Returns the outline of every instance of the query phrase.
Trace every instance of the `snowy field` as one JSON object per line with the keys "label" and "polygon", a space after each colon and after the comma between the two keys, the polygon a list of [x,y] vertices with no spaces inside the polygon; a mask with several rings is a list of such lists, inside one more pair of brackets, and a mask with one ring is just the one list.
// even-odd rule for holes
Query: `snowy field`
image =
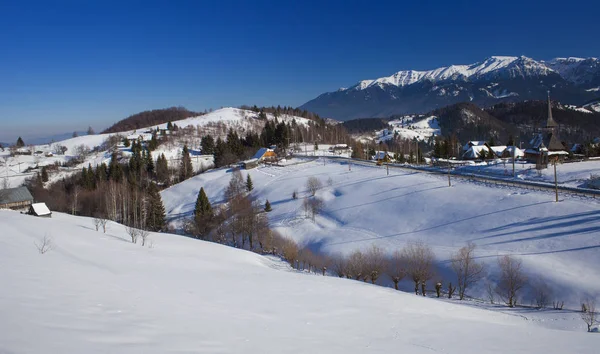
{"label": "snowy field", "polygon": [[[51,219],[36,218],[9,211],[0,211],[0,285],[0,353],[345,353],[527,353],[593,353],[598,347],[598,334],[547,329],[518,315],[480,309],[413,295],[355,281],[295,272],[279,261],[236,249],[169,234],[150,234],[152,247],[131,244],[122,226],[110,222],[106,234],[94,231],[91,219],[55,213]],[[52,239],[53,249],[41,255],[34,244],[39,242],[46,235]]]}
{"label": "snowy field", "polygon": [[[560,185],[571,187],[585,188],[592,175],[596,176],[600,176],[600,159],[596,159],[581,162],[563,163],[557,165],[557,180]],[[512,178],[513,169],[511,160],[505,162],[499,159],[488,163],[474,162],[464,166],[458,167],[455,171],[463,173],[471,173],[501,177],[507,177]],[[549,165],[549,167],[540,171],[536,170],[535,164],[518,161],[515,165],[515,175],[517,179],[535,181],[554,183],[554,169],[553,165]]]}
{"label": "snowy field", "polygon": [[[274,210],[269,215],[272,226],[283,234],[317,251],[328,253],[342,252],[348,253],[356,249],[366,249],[375,243],[390,253],[412,241],[422,241],[432,246],[438,259],[438,274],[436,279],[449,280],[448,263],[449,256],[469,240],[477,245],[479,255],[490,267],[489,281],[497,279],[496,259],[498,255],[509,254],[519,256],[532,279],[542,280],[554,289],[557,299],[574,308],[578,307],[583,296],[600,294],[600,274],[591,270],[600,268],[600,201],[589,199],[562,199],[558,204],[553,202],[554,194],[506,187],[497,188],[466,181],[455,181],[449,188],[446,177],[392,169],[388,177],[384,167],[351,165],[351,172],[346,162],[317,160],[285,167],[264,167],[242,172],[252,176],[255,188],[253,195],[263,201],[268,198]],[[204,187],[212,203],[223,203],[223,192],[230,179],[231,170],[221,169],[207,172],[163,191],[162,196],[171,223],[176,227],[181,226],[182,219],[191,215],[200,187]],[[308,194],[304,184],[309,176],[319,177],[325,187],[316,193],[325,202],[324,212],[313,222],[305,217],[301,200]],[[472,291],[472,295],[483,298],[485,281]],[[525,292],[521,303],[530,304],[530,299]],[[298,190],[299,200],[292,199],[293,190]],[[412,286],[407,280],[403,287],[408,290]]]}

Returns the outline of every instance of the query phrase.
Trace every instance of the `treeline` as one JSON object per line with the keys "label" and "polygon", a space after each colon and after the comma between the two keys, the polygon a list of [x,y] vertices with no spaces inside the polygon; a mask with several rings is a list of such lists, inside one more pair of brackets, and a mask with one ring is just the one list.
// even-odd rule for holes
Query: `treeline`
{"label": "treeline", "polygon": [[342,124],[349,134],[356,134],[375,131],[385,129],[389,127],[388,120],[380,118],[361,118],[343,122]]}
{"label": "treeline", "polygon": [[[113,153],[109,164],[103,163],[95,168],[90,165],[79,173],[62,179],[45,189],[43,184],[48,178],[45,171],[27,182],[29,188],[35,200],[44,201],[52,210],[84,216],[92,216],[107,219],[140,229],[151,231],[161,231],[165,229],[165,212],[159,192],[159,183],[164,183],[169,180],[169,172],[166,160],[163,155],[155,163],[150,151],[142,148],[141,144],[134,142],[132,146],[132,155],[127,163],[123,163],[116,152]],[[183,178],[190,175],[191,160],[182,159]]]}
{"label": "treeline", "polygon": [[116,123],[101,133],[113,133],[139,129],[165,123],[202,115],[202,113],[190,111],[183,107],[171,107],[171,108],[151,110],[138,113],[130,116]]}
{"label": "treeline", "polygon": [[[538,127],[542,127],[546,123],[548,116],[548,106],[547,101],[524,101],[526,102],[508,103],[501,103],[484,110],[499,120],[511,126],[518,127],[519,131],[515,136],[519,135],[525,137],[523,141],[532,136]],[[559,103],[552,103],[553,108],[552,112],[554,120],[560,125],[560,139],[568,143],[579,143],[584,144],[591,141],[595,138],[600,136],[600,113],[591,113],[583,112],[561,106]]]}
{"label": "treeline", "polygon": [[323,121],[319,116],[319,115],[308,111],[286,106],[282,107],[278,105],[277,107],[273,106],[269,107],[262,107],[242,105],[239,109],[250,110],[256,113],[268,113],[272,114],[276,117],[286,114],[285,115],[295,116],[305,118],[316,121]]}

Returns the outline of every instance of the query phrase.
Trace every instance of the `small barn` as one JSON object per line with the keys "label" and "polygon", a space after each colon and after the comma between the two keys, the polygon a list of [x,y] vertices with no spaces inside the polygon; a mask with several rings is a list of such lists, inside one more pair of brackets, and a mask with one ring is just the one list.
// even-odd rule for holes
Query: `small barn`
{"label": "small barn", "polygon": [[374,160],[376,160],[378,162],[385,162],[387,163],[393,161],[393,157],[391,153],[387,151],[376,151],[376,153],[374,156]]}
{"label": "small barn", "polygon": [[26,209],[32,204],[34,199],[30,192],[24,185],[20,187],[0,190],[0,209],[14,209],[12,210]]}
{"label": "small barn", "polygon": [[241,167],[247,170],[250,169],[252,169],[258,167],[258,160],[256,159],[251,159],[244,161],[241,163]]}
{"label": "small barn", "polygon": [[471,146],[463,153],[462,158],[465,159],[471,159],[469,160],[479,159],[483,152],[487,155],[485,156],[491,156],[491,154],[496,154],[486,145],[474,145],[472,146]]}
{"label": "small barn", "polygon": [[33,203],[29,208],[28,214],[31,215],[41,217],[51,217],[52,213],[46,205],[45,203]]}

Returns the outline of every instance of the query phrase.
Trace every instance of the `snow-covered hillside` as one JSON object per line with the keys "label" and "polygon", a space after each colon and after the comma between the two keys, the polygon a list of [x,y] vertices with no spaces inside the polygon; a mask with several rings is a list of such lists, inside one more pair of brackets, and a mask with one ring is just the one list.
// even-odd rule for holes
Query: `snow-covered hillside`
{"label": "snow-covered hillside", "polygon": [[[41,152],[39,154],[10,156],[10,150],[0,151],[0,179],[7,178],[9,187],[15,187],[22,184],[25,179],[34,175],[36,171],[23,172],[32,168],[64,163],[76,157],[78,148],[82,146],[90,150],[96,150],[85,158],[84,162],[73,167],[72,171],[65,171],[50,178],[56,180],[74,171],[79,171],[90,164],[94,166],[110,161],[110,154],[105,148],[99,148],[109,137],[114,135],[125,136],[140,134],[147,130],[159,128],[166,129],[167,123],[135,130],[117,133],[80,136],[49,144],[28,147],[23,149]],[[203,115],[173,122],[180,128],[193,127],[197,128],[204,134],[210,134],[215,137],[224,136],[230,127],[243,136],[248,131],[260,131],[264,125],[264,121],[258,119],[258,114],[252,111],[233,108],[223,108]],[[174,159],[181,155],[182,145],[162,145],[153,155],[155,159],[163,152],[168,159]],[[282,115],[277,120],[289,123],[295,120],[298,125],[306,125],[311,121],[301,117]],[[211,161],[200,161],[192,159],[196,169],[205,168],[211,165]],[[55,154],[49,158],[46,154],[50,152],[54,153],[57,146],[63,146],[67,149],[64,155]],[[200,139],[194,139],[189,147],[199,153]],[[271,114],[267,114],[267,119],[272,120],[276,118]],[[122,147],[122,151],[125,155],[129,154],[129,150]]]}
{"label": "snow-covered hillside", "polygon": [[431,116],[422,118],[413,116],[409,116],[404,118],[390,121],[389,124],[393,129],[386,129],[376,132],[376,142],[386,141],[398,137],[413,140],[426,141],[435,136],[441,135],[441,130],[439,126],[438,118],[435,116]]}
{"label": "snow-covered hillside", "polygon": [[[354,281],[295,272],[279,261],[232,248],[168,234],[151,234],[152,247],[145,247],[127,242],[123,226],[111,223],[106,234],[94,231],[91,220],[55,213],[51,219],[36,218],[9,211],[0,211],[0,285],[0,353],[351,353],[430,352],[463,353],[590,353],[597,347],[597,337],[592,334],[546,329],[518,316],[468,307],[452,302],[426,298]],[[41,255],[35,245],[46,235],[52,239],[54,248]]]}
{"label": "snow-covered hillside", "polygon": [[[352,165],[350,172],[347,163],[318,160],[285,167],[263,167],[243,172],[251,175],[255,188],[252,194],[263,201],[268,198],[274,210],[269,215],[272,226],[301,244],[323,253],[350,252],[357,249],[365,249],[375,244],[391,252],[404,246],[411,241],[423,241],[432,246],[439,261],[441,280],[448,277],[447,261],[452,253],[469,241],[476,243],[480,254],[491,269],[490,281],[496,278],[496,256],[500,254],[513,254],[521,257],[529,274],[546,282],[555,290],[556,296],[576,307],[582,296],[600,293],[600,275],[587,270],[600,267],[600,250],[597,239],[600,228],[598,201],[561,198],[561,202],[553,203],[554,194],[510,188],[495,188],[463,181],[455,181],[450,189],[446,177],[392,169],[387,177],[385,168]],[[223,191],[230,179],[231,171],[220,169],[197,176],[162,192],[168,216],[175,225],[180,225],[181,219],[192,214],[199,188],[203,186],[213,204],[223,202]],[[307,195],[305,184],[308,176],[315,176],[322,180],[325,187],[316,194],[324,200],[325,207],[314,223],[304,215],[301,199]],[[484,297],[483,281],[479,289],[473,289],[473,295]],[[292,199],[293,190],[299,191],[299,200]],[[523,301],[529,303],[529,298],[525,295]],[[407,281],[406,290],[412,286]]]}

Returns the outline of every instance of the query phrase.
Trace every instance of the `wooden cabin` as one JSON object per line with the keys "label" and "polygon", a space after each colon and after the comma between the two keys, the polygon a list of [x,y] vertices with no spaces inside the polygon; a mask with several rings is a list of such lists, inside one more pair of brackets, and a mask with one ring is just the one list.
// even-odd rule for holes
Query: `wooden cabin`
{"label": "wooden cabin", "polygon": [[18,210],[30,208],[28,207],[32,205],[34,199],[27,187],[21,186],[21,187],[5,189],[0,191],[0,209],[7,209]]}

